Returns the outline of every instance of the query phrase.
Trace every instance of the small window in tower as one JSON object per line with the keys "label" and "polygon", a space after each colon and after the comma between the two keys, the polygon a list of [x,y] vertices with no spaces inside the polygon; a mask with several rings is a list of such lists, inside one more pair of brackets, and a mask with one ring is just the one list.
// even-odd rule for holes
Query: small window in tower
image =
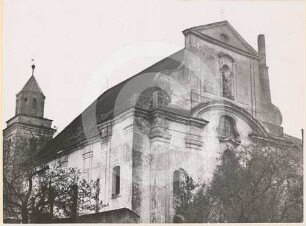
{"label": "small window in tower", "polygon": [[27,102],[29,100],[26,98],[24,98],[24,102]]}
{"label": "small window in tower", "polygon": [[34,109],[36,109],[37,105],[37,99],[35,98],[33,98],[32,107]]}
{"label": "small window in tower", "polygon": [[114,198],[120,194],[120,166],[117,166],[113,168],[112,179],[112,197]]}

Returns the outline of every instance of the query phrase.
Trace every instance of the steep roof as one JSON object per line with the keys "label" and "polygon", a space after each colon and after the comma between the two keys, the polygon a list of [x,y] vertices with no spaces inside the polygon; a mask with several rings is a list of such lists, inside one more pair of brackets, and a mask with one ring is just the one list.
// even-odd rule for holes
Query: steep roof
{"label": "steep roof", "polygon": [[44,95],[36,80],[34,76],[32,75],[25,85],[24,86],[21,91],[21,92],[25,91],[29,91],[36,92],[40,93]]}
{"label": "steep roof", "polygon": [[[185,49],[183,49],[167,57],[146,69],[126,80],[107,90],[101,95],[87,108],[78,116],[61,132],[53,139],[49,142],[39,155],[39,158],[47,158],[56,154],[56,153],[71,149],[76,145],[82,142],[86,142],[87,138],[93,136],[97,133],[96,129],[98,125],[111,119],[115,116],[131,108],[133,103],[130,100],[134,94],[142,91],[140,88],[141,84],[146,84],[147,87],[154,83],[155,75],[161,72],[174,70],[181,66],[181,64],[184,58]],[[128,83],[134,79],[138,81],[136,82]]]}

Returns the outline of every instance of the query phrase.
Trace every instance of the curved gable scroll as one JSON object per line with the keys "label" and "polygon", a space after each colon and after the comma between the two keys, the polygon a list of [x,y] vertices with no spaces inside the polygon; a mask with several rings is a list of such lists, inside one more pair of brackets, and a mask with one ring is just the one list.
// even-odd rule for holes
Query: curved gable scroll
{"label": "curved gable scroll", "polygon": [[200,118],[201,117],[199,116],[208,111],[215,110],[221,110],[225,112],[225,113],[229,113],[237,116],[245,120],[251,127],[255,133],[256,134],[267,137],[268,135],[266,131],[262,125],[248,112],[244,109],[228,101],[224,100],[222,101],[215,101],[207,103],[201,103],[197,106],[192,109],[191,112],[192,117],[196,118]]}

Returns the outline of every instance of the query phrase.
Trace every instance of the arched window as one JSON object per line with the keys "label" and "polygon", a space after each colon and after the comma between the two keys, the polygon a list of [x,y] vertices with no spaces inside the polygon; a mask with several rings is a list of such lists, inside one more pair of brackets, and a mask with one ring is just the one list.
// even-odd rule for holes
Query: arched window
{"label": "arched window", "polygon": [[119,195],[120,193],[120,166],[117,166],[113,168],[112,179],[112,196],[113,198]]}
{"label": "arched window", "polygon": [[231,73],[230,69],[228,65],[223,65],[221,70],[222,72],[222,78],[223,92],[223,96],[230,99],[233,99],[232,92],[232,84]]}
{"label": "arched window", "polygon": [[180,170],[175,170],[173,173],[173,197],[175,201],[176,202],[180,202],[182,197],[182,188],[185,178],[186,174],[187,175],[185,170],[182,168],[178,169]]}
{"label": "arched window", "polygon": [[173,194],[174,198],[179,198],[181,194],[180,182],[181,172],[179,170],[175,170],[173,174]]}
{"label": "arched window", "polygon": [[219,136],[226,139],[229,138],[233,138],[234,140],[237,136],[235,121],[234,119],[228,116],[221,116],[219,120],[218,133]]}

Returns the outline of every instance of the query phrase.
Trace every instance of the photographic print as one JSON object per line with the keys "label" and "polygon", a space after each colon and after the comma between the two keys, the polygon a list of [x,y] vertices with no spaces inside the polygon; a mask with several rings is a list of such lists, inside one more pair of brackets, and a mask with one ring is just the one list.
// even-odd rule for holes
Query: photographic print
{"label": "photographic print", "polygon": [[303,223],[303,130],[305,122],[305,22],[304,1],[241,1],[135,0],[131,1],[67,0],[3,0],[2,80],[3,96],[2,126],[3,130],[3,223],[10,223],[211,223]]}

